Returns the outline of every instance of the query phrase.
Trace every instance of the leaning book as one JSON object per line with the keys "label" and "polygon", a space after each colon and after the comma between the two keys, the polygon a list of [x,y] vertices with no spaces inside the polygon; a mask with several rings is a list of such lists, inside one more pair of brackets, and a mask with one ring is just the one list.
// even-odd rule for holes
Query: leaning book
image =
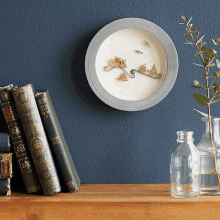
{"label": "leaning book", "polygon": [[15,102],[16,109],[19,114],[24,131],[33,160],[35,167],[40,183],[42,190],[44,195],[48,195],[60,192],[61,189],[57,173],[55,166],[47,139],[44,129],[37,106],[34,94],[33,85],[29,84],[22,87],[16,87],[12,89],[12,92]]}
{"label": "leaning book", "polygon": [[72,192],[78,190],[80,185],[80,180],[76,169],[74,164],[68,147],[57,116],[51,97],[48,90],[44,92],[38,92],[35,96],[41,116],[43,123],[54,158],[56,163],[58,167],[59,173],[60,173],[65,187],[68,192]]}
{"label": "leaning book", "polygon": [[12,145],[13,145],[17,160],[19,165],[23,180],[27,193],[33,193],[37,192],[40,188],[38,181],[37,175],[34,169],[33,161],[32,160],[24,134],[21,124],[20,120],[15,109],[15,105],[13,97],[11,92],[12,86],[13,85],[7,85],[9,86],[1,87],[0,90],[0,103],[1,107],[8,129],[11,139]]}

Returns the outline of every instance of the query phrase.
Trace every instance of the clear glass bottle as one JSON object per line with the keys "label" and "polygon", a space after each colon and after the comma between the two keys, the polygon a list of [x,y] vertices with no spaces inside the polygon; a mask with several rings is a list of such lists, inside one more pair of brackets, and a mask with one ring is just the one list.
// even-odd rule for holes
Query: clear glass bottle
{"label": "clear glass bottle", "polygon": [[201,183],[200,166],[200,157],[199,152],[196,148],[193,142],[194,141],[193,137],[194,131],[178,131],[177,133],[178,137],[177,142],[178,143],[177,147],[171,156],[170,171],[170,192],[173,197],[182,198],[188,198],[195,197],[199,196],[200,192]]}
{"label": "clear glass bottle", "polygon": [[[211,153],[211,144],[209,130],[209,125],[208,118],[203,116],[202,121],[204,122],[202,138],[198,145],[195,147],[199,150],[201,159],[201,189],[200,193],[203,195],[216,195],[220,194],[220,191],[216,173],[215,170],[215,166],[214,159]],[[220,122],[220,118],[213,117],[211,118],[211,122],[213,141],[215,146],[216,152],[216,165],[218,169],[217,173],[220,174]]]}

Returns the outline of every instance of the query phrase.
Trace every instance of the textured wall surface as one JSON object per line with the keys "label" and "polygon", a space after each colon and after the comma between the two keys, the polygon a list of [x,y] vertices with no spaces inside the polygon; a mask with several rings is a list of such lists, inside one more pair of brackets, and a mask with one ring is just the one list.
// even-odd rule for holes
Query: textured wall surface
{"label": "textured wall surface", "polygon": [[[195,47],[183,44],[184,27],[178,24],[180,15],[193,16],[192,24],[204,35],[209,47],[212,47],[212,38],[220,37],[219,29],[220,23],[220,1],[184,0],[180,1],[170,0],[123,0],[119,1],[93,0],[48,0],[30,1],[24,0],[16,1],[9,0],[0,2],[0,59],[1,87],[10,83],[21,86],[30,83],[34,85],[36,92],[49,89],[54,102],[59,119],[82,183],[169,183],[169,171],[170,155],[176,144],[176,131],[188,129],[195,131],[195,144],[199,141],[202,131],[201,116],[192,109],[195,108],[206,111],[206,109],[195,102],[192,95],[195,89],[190,86],[195,79],[202,80],[204,74],[201,68],[194,66],[191,62],[198,62],[199,58],[194,58]],[[171,91],[163,101],[149,109],[137,112],[124,112],[111,108],[98,99],[91,89],[86,78],[84,66],[84,61],[87,48],[90,42],[98,30],[110,22],[124,17],[136,17],[148,20],[158,25],[167,32],[175,44],[179,58],[179,71],[176,83]],[[212,107],[212,115],[220,116],[219,103]],[[0,132],[7,131],[3,117],[0,117]]]}

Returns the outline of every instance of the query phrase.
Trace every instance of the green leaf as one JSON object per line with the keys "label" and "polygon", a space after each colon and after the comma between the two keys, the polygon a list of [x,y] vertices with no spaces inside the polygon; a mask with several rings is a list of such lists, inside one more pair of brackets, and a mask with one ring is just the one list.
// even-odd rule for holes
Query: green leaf
{"label": "green leaf", "polygon": [[193,95],[195,100],[198,101],[199,104],[203,105],[207,105],[210,101],[210,99],[202,94],[198,93],[194,93]]}
{"label": "green leaf", "polygon": [[207,48],[205,47],[203,47],[200,49],[206,53],[207,52]]}
{"label": "green leaf", "polygon": [[209,49],[209,56],[211,60],[213,59],[215,54],[214,53],[212,49],[210,47]]}
{"label": "green leaf", "polygon": [[191,31],[193,34],[198,30],[196,28],[192,28]]}
{"label": "green leaf", "polygon": [[215,93],[219,91],[219,87],[218,83],[214,83],[214,89]]}
{"label": "green leaf", "polygon": [[213,76],[217,78],[218,76],[216,72],[215,73],[214,71]]}
{"label": "green leaf", "polygon": [[190,31],[188,31],[188,32],[184,34],[184,36],[188,36],[194,33]]}

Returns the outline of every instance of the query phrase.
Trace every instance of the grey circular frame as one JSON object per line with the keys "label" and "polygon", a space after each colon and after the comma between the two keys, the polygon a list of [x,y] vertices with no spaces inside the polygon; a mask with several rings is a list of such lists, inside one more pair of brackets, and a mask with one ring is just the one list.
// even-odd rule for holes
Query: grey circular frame
{"label": "grey circular frame", "polygon": [[[177,75],[178,71],[178,57],[176,49],[171,39],[165,31],[161,28],[155,24],[149,21],[143,19],[137,18],[124,18],[112,22],[105,26],[95,35],[90,44],[87,50],[85,61],[85,65],[86,75],[89,84],[96,95],[105,103],[114,108],[125,111],[137,111],[146,109],[151,107],[155,105],[164,99],[168,94],[172,88],[176,80]],[[163,82],[159,88],[155,92],[149,96],[140,100],[131,101],[125,100],[120,99],[112,95],[105,90],[99,81],[97,75],[95,66],[96,56],[99,49],[104,40],[112,34],[120,30],[125,29],[132,29],[130,28],[144,30],[153,35],[160,42],[164,49],[167,57],[167,73],[165,78]]]}

